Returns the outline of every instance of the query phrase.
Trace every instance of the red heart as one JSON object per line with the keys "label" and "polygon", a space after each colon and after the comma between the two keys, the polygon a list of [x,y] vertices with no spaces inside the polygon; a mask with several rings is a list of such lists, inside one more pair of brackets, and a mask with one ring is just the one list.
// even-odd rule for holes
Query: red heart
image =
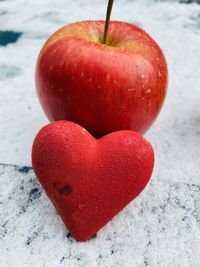
{"label": "red heart", "polygon": [[98,140],[93,137],[82,127],[74,123],[67,121],[59,121],[50,124],[42,128],[36,137],[33,145],[32,156],[32,164],[37,177],[57,210],[66,226],[72,235],[78,240],[83,241],[90,238],[142,191],[148,182],[152,173],[154,162],[154,154],[150,143],[137,133],[132,131],[121,131],[112,133],[105,136]]}

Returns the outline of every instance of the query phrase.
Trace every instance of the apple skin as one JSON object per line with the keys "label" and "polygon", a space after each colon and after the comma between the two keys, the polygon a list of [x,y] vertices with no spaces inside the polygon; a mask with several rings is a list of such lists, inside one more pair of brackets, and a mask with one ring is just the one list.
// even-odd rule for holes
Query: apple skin
{"label": "apple skin", "polygon": [[63,120],[69,120],[80,124],[96,137],[100,137],[111,132],[121,130],[133,130],[143,134],[152,124],[159,113],[164,101],[166,95],[168,79],[167,65],[163,54],[161,50],[154,40],[145,32],[141,29],[133,25],[127,23],[116,21],[111,21],[110,24],[107,44],[102,44],[105,21],[82,21],[76,23],[70,24],[60,29],[49,38],[43,47],[38,58],[36,68],[36,86],[39,99],[42,106],[47,116],[50,121]]}

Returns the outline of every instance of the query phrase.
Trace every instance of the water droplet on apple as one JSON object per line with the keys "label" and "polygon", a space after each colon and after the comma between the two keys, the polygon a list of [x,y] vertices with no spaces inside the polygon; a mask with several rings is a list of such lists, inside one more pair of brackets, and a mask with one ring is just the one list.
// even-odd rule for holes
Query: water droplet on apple
{"label": "water droplet on apple", "polygon": [[161,77],[162,77],[162,75],[160,71],[158,71],[158,76]]}
{"label": "water droplet on apple", "polygon": [[151,89],[150,88],[146,90],[147,95],[148,94],[151,94]]}
{"label": "water droplet on apple", "polygon": [[84,136],[86,133],[86,129],[84,127],[81,131],[81,132]]}

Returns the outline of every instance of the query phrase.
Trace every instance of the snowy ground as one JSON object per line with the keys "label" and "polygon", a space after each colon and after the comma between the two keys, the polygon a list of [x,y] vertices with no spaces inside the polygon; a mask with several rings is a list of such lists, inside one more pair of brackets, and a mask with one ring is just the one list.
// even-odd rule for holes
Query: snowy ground
{"label": "snowy ground", "polygon": [[[0,46],[0,166],[0,266],[119,266],[200,266],[200,154],[199,150],[200,136],[200,7],[197,3],[185,4],[178,1],[129,0],[119,0],[115,3],[112,17],[116,20],[122,20],[139,25],[152,35],[161,46],[168,60],[170,80],[168,94],[163,110],[156,122],[146,135],[153,145],[156,153],[156,165],[152,181],[143,194],[109,224],[91,241],[81,244],[76,242],[70,237],[56,213],[37,182],[31,169],[21,168],[9,165],[30,166],[30,154],[33,138],[38,131],[47,121],[40,107],[35,93],[34,82],[34,69],[37,56],[47,36],[63,25],[77,20],[92,19],[104,19],[106,0],[62,0],[58,1],[52,0],[8,0],[0,2],[0,44],[1,40],[1,31],[12,31],[22,33],[17,42],[4,46]],[[185,2],[200,2],[198,1],[181,1]]]}

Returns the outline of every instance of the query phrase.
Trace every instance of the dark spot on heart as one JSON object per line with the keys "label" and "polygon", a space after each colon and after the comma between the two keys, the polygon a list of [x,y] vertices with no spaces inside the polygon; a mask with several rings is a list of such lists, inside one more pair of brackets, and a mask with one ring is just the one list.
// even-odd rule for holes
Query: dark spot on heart
{"label": "dark spot on heart", "polygon": [[97,234],[96,234],[91,237],[93,239],[95,239],[97,236]]}
{"label": "dark spot on heart", "polygon": [[68,195],[72,193],[72,191],[73,191],[71,186],[69,185],[64,185],[64,186],[62,185],[58,182],[54,182],[53,185],[53,187],[57,190],[59,194],[64,195]]}
{"label": "dark spot on heart", "polygon": [[71,193],[72,191],[72,187],[68,185],[66,185],[63,187],[58,189],[58,191],[60,194],[67,195]]}

